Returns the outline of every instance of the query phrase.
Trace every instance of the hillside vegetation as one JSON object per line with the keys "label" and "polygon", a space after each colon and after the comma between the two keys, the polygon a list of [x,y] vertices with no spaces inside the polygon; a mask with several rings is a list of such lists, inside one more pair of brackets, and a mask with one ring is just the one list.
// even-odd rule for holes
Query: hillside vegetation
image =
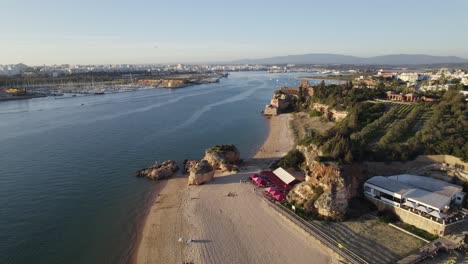
{"label": "hillside vegetation", "polygon": [[370,160],[379,161],[396,160],[405,161],[411,159],[420,154],[445,154],[457,156],[464,160],[468,160],[468,114],[467,103],[457,87],[452,87],[434,102],[429,103],[409,104],[393,102],[375,101],[374,99],[384,96],[385,89],[355,88],[349,83],[342,85],[326,85],[322,83],[317,86],[315,95],[298,108],[308,112],[312,109],[311,105],[315,102],[326,104],[336,109],[347,110],[349,113],[347,117],[323,134],[311,129],[304,138],[299,141],[300,145],[308,145],[313,144],[319,146],[324,154],[319,160],[333,160],[348,163],[355,161]]}

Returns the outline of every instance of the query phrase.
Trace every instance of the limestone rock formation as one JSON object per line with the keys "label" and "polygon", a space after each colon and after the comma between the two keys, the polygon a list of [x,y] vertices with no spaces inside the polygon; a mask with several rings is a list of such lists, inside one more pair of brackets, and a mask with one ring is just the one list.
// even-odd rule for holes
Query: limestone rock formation
{"label": "limestone rock formation", "polygon": [[270,102],[270,104],[265,106],[264,115],[269,116],[275,116],[285,112],[286,109],[291,105],[292,101],[292,96],[291,96],[280,91],[275,91]]}
{"label": "limestone rock formation", "polygon": [[342,219],[347,211],[350,188],[345,183],[345,179],[341,174],[340,168],[334,163],[324,163],[314,162],[310,168],[308,178],[306,181],[295,186],[295,188],[290,191],[287,197],[288,202],[291,203],[296,204],[304,208],[307,212],[311,213],[315,212],[328,218],[335,219]]}
{"label": "limestone rock formation", "polygon": [[200,162],[196,160],[187,160],[187,159],[183,161],[184,168],[183,169],[183,173],[185,174],[190,173],[190,170]]}
{"label": "limestone rock formation", "polygon": [[312,213],[317,211],[314,206],[314,202],[321,196],[323,192],[323,188],[316,184],[311,183],[306,181],[296,185],[294,189],[289,192],[286,198],[288,202],[302,207],[304,208],[306,212]]}
{"label": "limestone rock formation", "polygon": [[297,150],[301,151],[304,155],[307,168],[308,168],[312,167],[315,162],[315,158],[323,155],[323,152],[315,145],[311,144],[307,146],[299,145],[297,146]]}
{"label": "limestone rock formation", "polygon": [[330,121],[334,121],[338,122],[344,119],[348,114],[348,112],[346,111],[338,111],[334,109],[331,109],[328,105],[317,103],[315,103],[312,105],[313,109],[314,109],[321,112],[325,114],[325,115]]}
{"label": "limestone rock formation", "polygon": [[348,206],[347,192],[347,188],[342,188],[338,190],[330,189],[325,192],[314,202],[314,206],[319,214],[328,218],[339,220],[343,219],[346,213]]}
{"label": "limestone rock formation", "polygon": [[216,146],[206,150],[205,155],[203,159],[210,163],[212,167],[216,170],[220,170],[224,172],[227,171],[238,171],[237,165],[240,161],[240,153],[238,149],[233,145],[216,145]]}
{"label": "limestone rock formation", "polygon": [[172,160],[168,160],[161,163],[157,162],[149,168],[143,169],[137,172],[136,176],[139,177],[146,177],[152,180],[166,179],[172,177],[179,169],[179,168],[176,162]]}
{"label": "limestone rock formation", "polygon": [[207,182],[211,181],[214,178],[215,170],[207,160],[202,160],[199,162],[197,162],[197,164],[191,167],[189,172],[190,172],[188,179],[188,184],[191,185],[200,185]]}

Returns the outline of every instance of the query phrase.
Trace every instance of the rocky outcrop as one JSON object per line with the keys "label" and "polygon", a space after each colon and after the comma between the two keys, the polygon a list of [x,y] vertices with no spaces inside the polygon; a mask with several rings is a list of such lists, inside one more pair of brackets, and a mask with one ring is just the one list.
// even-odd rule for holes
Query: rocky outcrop
{"label": "rocky outcrop", "polygon": [[314,103],[312,106],[314,110],[322,112],[328,120],[337,122],[343,120],[348,114],[348,112],[346,111],[338,111],[329,107],[329,106],[324,104]]}
{"label": "rocky outcrop", "polygon": [[297,185],[296,185],[294,189],[289,192],[286,198],[288,202],[302,207],[309,213],[316,212],[316,208],[314,206],[314,202],[321,196],[323,192],[323,188],[316,184],[309,182],[303,182]]}
{"label": "rocky outcrop", "polygon": [[238,149],[233,145],[216,145],[216,146],[206,150],[205,155],[203,159],[210,163],[212,167],[216,170],[221,170],[222,172],[231,171],[238,171],[237,165],[240,161],[240,153]]}
{"label": "rocky outcrop", "polygon": [[290,191],[287,197],[288,202],[302,206],[308,213],[317,213],[325,217],[333,219],[343,219],[348,206],[349,186],[346,185],[344,177],[342,177],[340,169],[335,163],[325,163],[313,162],[308,173],[308,177],[306,181],[295,186],[295,188]]}
{"label": "rocky outcrop", "polygon": [[269,105],[266,105],[263,114],[267,116],[275,116],[285,112],[286,110],[291,105],[293,96],[284,93],[280,91],[276,91],[273,95]]}
{"label": "rocky outcrop", "polygon": [[315,162],[315,158],[323,155],[323,152],[315,145],[311,144],[307,146],[299,145],[295,148],[303,153],[305,158],[305,162],[307,167],[308,168],[312,167]]}
{"label": "rocky outcrop", "polygon": [[136,175],[138,177],[146,177],[152,180],[156,180],[165,179],[172,177],[179,169],[179,168],[176,162],[172,160],[168,160],[161,163],[157,162],[152,166],[148,168],[138,171]]}
{"label": "rocky outcrop", "polygon": [[196,160],[187,160],[187,159],[183,161],[184,168],[183,169],[183,173],[185,174],[190,173],[190,170],[200,162]]}
{"label": "rocky outcrop", "polygon": [[200,185],[207,182],[211,181],[214,177],[215,171],[211,165],[207,160],[200,160],[202,161],[198,162],[192,166],[191,167],[189,171],[188,184],[191,185]]}
{"label": "rocky outcrop", "polygon": [[317,210],[320,215],[333,219],[337,220],[341,220],[344,218],[348,205],[346,197],[347,192],[345,187],[337,191],[332,189],[325,192],[315,201],[314,206]]}

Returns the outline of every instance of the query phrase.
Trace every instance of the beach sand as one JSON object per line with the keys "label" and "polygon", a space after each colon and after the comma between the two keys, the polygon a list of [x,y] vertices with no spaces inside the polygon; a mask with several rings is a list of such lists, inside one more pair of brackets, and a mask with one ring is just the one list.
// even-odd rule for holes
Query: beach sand
{"label": "beach sand", "polygon": [[294,145],[294,141],[292,133],[289,127],[290,120],[291,118],[291,114],[284,114],[279,116],[269,117],[269,127],[270,127],[268,136],[266,140],[255,155],[254,157],[259,159],[264,158],[277,158],[282,157],[286,155],[288,151],[292,149]]}
{"label": "beach sand", "polygon": [[[246,161],[246,165],[241,168],[241,172],[234,174],[218,174],[213,182],[200,186],[187,186],[187,178],[179,177],[168,180],[149,212],[144,227],[136,258],[137,263],[183,263],[184,261],[197,263],[329,263],[335,261],[335,256],[330,250],[271,208],[256,192],[252,184],[239,182],[246,179],[251,172],[255,172],[265,165],[265,161],[283,156],[293,147],[293,141],[288,126],[290,115],[282,115],[270,119],[270,131],[267,139],[254,158]],[[178,237],[184,237],[184,241],[191,238],[193,243],[178,242]]]}

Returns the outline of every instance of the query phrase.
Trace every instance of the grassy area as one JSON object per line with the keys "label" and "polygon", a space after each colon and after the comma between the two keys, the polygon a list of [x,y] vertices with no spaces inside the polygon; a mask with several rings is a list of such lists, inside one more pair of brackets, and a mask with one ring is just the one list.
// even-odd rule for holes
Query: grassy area
{"label": "grassy area", "polygon": [[385,223],[367,215],[337,223],[333,222],[326,223],[314,221],[317,225],[320,225],[323,231],[350,250],[356,253],[370,263],[394,263],[402,257],[426,244],[425,242],[406,233],[399,231]]}
{"label": "grassy area", "polygon": [[296,143],[297,143],[306,136],[309,131],[314,130],[319,133],[323,133],[327,130],[334,126],[335,123],[331,122],[326,122],[322,121],[321,116],[311,116],[310,113],[299,112],[294,114],[293,113],[293,117],[290,122],[290,126]]}
{"label": "grassy area", "polygon": [[412,225],[401,222],[398,222],[393,224],[409,232],[425,239],[431,241],[435,240],[439,238],[438,236],[430,233],[424,230],[418,228]]}

